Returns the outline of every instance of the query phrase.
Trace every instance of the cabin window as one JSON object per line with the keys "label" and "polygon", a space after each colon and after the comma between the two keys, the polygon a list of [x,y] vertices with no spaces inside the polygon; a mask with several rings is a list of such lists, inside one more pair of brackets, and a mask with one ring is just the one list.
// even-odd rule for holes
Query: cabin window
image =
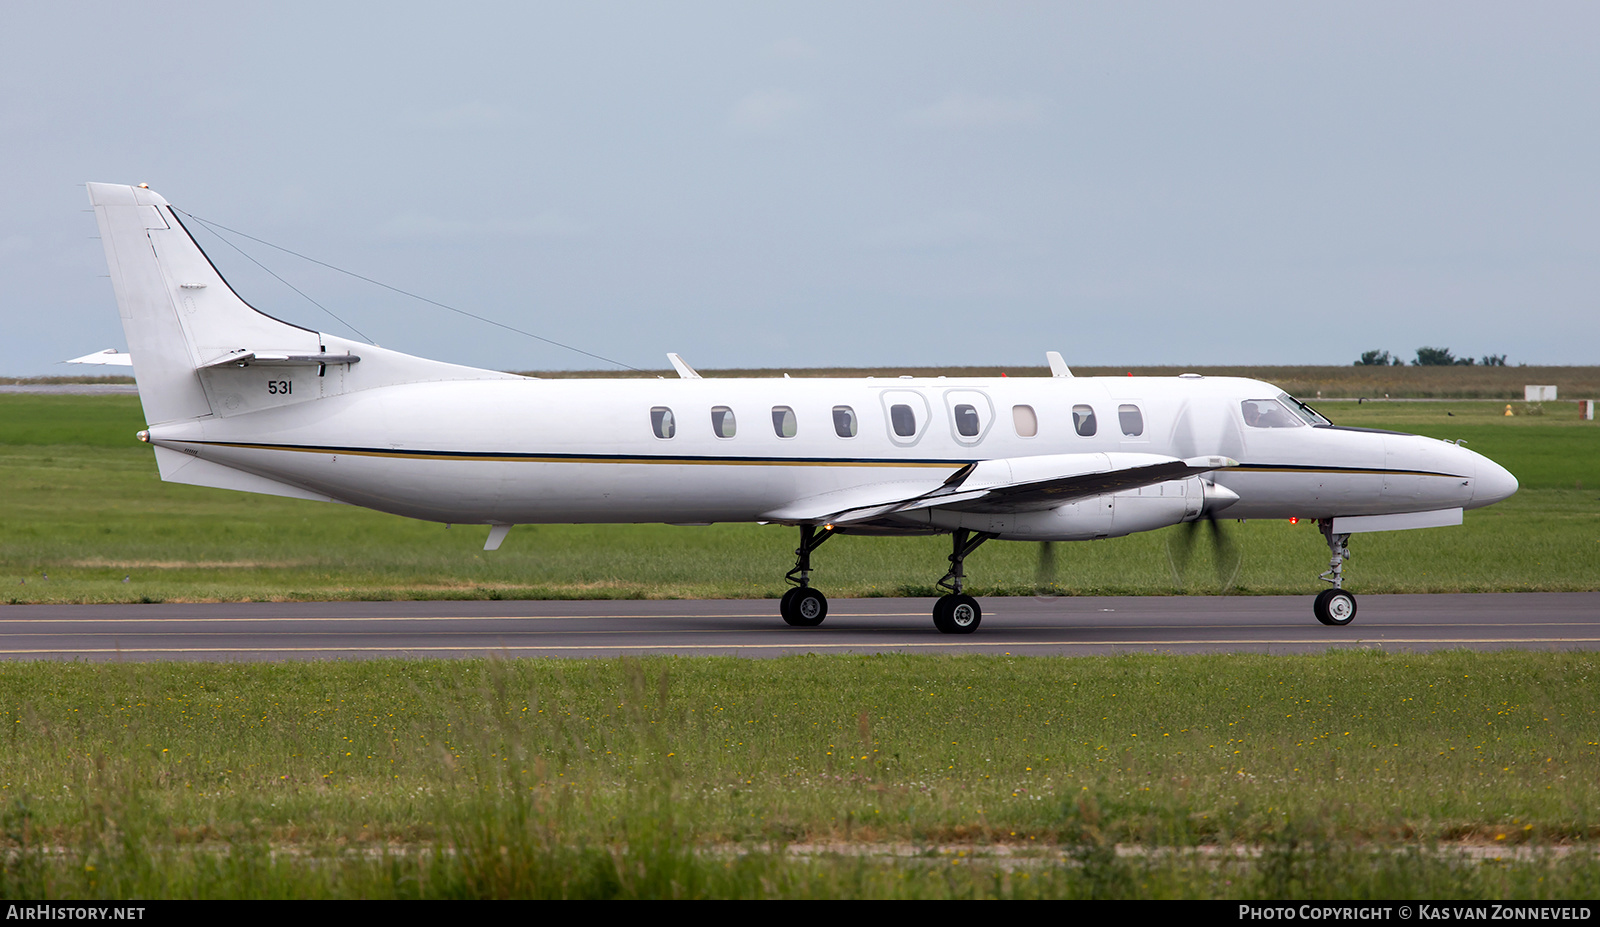
{"label": "cabin window", "polygon": [[1136,405],[1128,404],[1120,404],[1118,410],[1119,421],[1123,435],[1132,436],[1138,436],[1142,434],[1143,428],[1143,420],[1141,411]]}
{"label": "cabin window", "polygon": [[711,409],[711,417],[714,435],[721,438],[733,438],[736,433],[736,422],[734,414],[730,407],[718,406]]}
{"label": "cabin window", "polygon": [[1296,427],[1303,424],[1302,419],[1275,399],[1244,400],[1241,405],[1245,422],[1248,426],[1263,428],[1279,428]]}
{"label": "cabin window", "polygon": [[[942,398],[950,419],[952,436],[957,443],[970,446],[976,445],[982,441],[994,423],[994,407],[989,397],[981,391],[966,389],[953,389],[945,392]],[[918,411],[916,401],[907,396],[907,403],[914,412]],[[926,431],[927,421],[918,422],[918,426]]]}
{"label": "cabin window", "polygon": [[1016,405],[1013,409],[1014,424],[1017,435],[1023,437],[1033,437],[1037,435],[1038,425],[1037,417],[1033,408],[1028,405]]}
{"label": "cabin window", "polygon": [[856,415],[851,407],[842,405],[833,407],[832,413],[835,430],[838,436],[848,438],[857,436],[858,430],[858,423]]}
{"label": "cabin window", "polygon": [[916,435],[916,422],[914,413],[910,405],[903,404],[893,404],[890,409],[891,424],[895,435],[902,437],[910,437]]}
{"label": "cabin window", "polygon": [[780,406],[772,408],[772,420],[775,433],[780,438],[793,438],[797,433],[797,423],[795,414],[791,408],[786,406]]}
{"label": "cabin window", "polygon": [[1090,405],[1080,404],[1073,407],[1073,419],[1076,432],[1081,436],[1092,436],[1096,434],[1097,428],[1095,413]]}
{"label": "cabin window", "polygon": [[957,404],[954,408],[955,423],[958,434],[965,437],[974,437],[978,435],[980,430],[980,419],[975,406],[968,404]]}
{"label": "cabin window", "polygon": [[652,407],[651,413],[652,430],[657,438],[672,438],[675,434],[675,421],[672,411],[666,407]]}

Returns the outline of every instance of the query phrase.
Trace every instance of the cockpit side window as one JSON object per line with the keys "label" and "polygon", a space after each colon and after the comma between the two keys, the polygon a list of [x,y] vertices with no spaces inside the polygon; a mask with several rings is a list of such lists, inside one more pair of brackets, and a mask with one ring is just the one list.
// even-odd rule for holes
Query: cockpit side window
{"label": "cockpit side window", "polygon": [[1142,413],[1138,406],[1130,404],[1121,404],[1118,409],[1119,421],[1123,434],[1129,436],[1141,436],[1144,428]]}
{"label": "cockpit side window", "polygon": [[1298,427],[1305,424],[1302,419],[1277,399],[1252,399],[1243,401],[1241,405],[1245,423],[1251,427],[1268,428],[1279,428]]}

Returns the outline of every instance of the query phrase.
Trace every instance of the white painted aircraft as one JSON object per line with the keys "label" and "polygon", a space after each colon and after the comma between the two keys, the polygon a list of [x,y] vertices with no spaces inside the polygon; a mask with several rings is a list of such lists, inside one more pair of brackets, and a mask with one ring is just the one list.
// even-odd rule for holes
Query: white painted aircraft
{"label": "white painted aircraft", "polygon": [[1348,625],[1357,605],[1341,581],[1352,533],[1460,524],[1463,511],[1504,500],[1518,489],[1513,475],[1457,443],[1334,424],[1266,382],[1233,378],[1078,378],[1050,351],[1052,378],[704,379],[672,354],[680,379],[537,379],[423,359],[281,322],[252,309],[227,285],[164,199],[146,187],[90,183],[87,190],[98,221],[148,427],[137,436],[153,446],[163,480],[363,506],[423,520],[491,526],[486,549],[494,550],[516,523],[774,522],[798,527],[800,542],[779,611],[790,626],[816,626],[827,616],[827,598],[811,584],[811,554],[834,534],[951,534],[953,553],[932,618],[944,633],[970,633],[981,623],[980,605],[963,591],[965,558],[987,540],[1063,541],[1115,537],[1214,517],[1316,519],[1332,554],[1313,613],[1326,625]]}

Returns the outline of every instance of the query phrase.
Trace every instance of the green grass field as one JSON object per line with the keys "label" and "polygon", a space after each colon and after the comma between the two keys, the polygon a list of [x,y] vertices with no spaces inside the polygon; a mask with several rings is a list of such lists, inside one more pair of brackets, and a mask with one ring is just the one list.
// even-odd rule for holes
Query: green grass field
{"label": "green grass field", "polygon": [[[795,542],[792,529],[735,524],[696,528],[661,526],[518,526],[498,552],[483,553],[484,526],[444,527],[361,510],[160,482],[149,449],[131,439],[143,423],[136,397],[0,395],[0,603],[312,599],[765,597],[780,594]],[[1572,403],[1548,403],[1542,415],[1503,416],[1502,404],[1463,402],[1323,404],[1334,421],[1457,438],[1513,470],[1523,487],[1511,500],[1468,514],[1462,527],[1365,535],[1357,538],[1347,580],[1356,593],[1600,589],[1600,426],[1577,420]],[[995,541],[969,559],[971,587],[980,595],[1034,594],[1041,585],[1063,594],[1163,594],[1216,591],[1216,574],[1200,555],[1180,577],[1168,547],[1181,542],[1182,527],[1113,540],[1056,545],[1057,569],[1041,578],[1039,545]],[[817,582],[830,596],[929,595],[946,565],[947,541],[941,538],[880,539],[844,536],[816,554]],[[1247,593],[1313,593],[1328,554],[1314,525],[1257,521],[1225,524],[1244,558],[1230,591]]]}
{"label": "green grass field", "polygon": [[[873,897],[878,898],[1588,898],[1600,893],[1597,659],[1586,653],[1340,653],[1306,657],[1247,656],[1060,658],[894,656],[564,661],[379,661],[277,665],[0,663],[0,897],[17,898]],[[148,449],[130,439],[143,422],[133,397],[0,396],[0,601],[103,601],[318,598],[775,595],[791,559],[791,531],[753,526],[519,527],[497,554],[480,551],[484,529],[449,529],[352,509],[160,483]],[[1559,404],[1507,419],[1496,404],[1464,402],[1327,405],[1334,420],[1460,439],[1513,469],[1524,489],[1457,528],[1362,536],[1350,576],[1357,592],[1480,589],[1593,589],[1600,585],[1600,433]],[[833,595],[927,593],[945,561],[942,540],[839,538],[816,556],[823,584]],[[1060,545],[1059,591],[1162,593],[1209,588],[1175,583],[1163,532],[1106,542]],[[1255,522],[1232,526],[1246,553],[1237,585],[1246,592],[1311,592],[1327,553],[1313,527]],[[1038,545],[991,543],[969,563],[980,592],[1033,593]]]}

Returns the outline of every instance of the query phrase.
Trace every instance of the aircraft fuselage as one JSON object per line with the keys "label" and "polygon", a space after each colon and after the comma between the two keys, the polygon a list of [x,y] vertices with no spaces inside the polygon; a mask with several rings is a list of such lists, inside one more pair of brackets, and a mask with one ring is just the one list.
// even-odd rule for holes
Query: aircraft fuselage
{"label": "aircraft fuselage", "polygon": [[[511,379],[401,384],[324,397],[311,416],[303,403],[152,427],[149,437],[157,446],[289,484],[333,499],[412,517],[455,523],[672,522],[758,521],[793,500],[874,484],[941,479],[977,460],[1128,451],[1181,458],[1219,454],[1239,461],[1210,477],[1240,497],[1226,508],[1227,518],[1335,517],[1478,507],[1504,498],[1517,484],[1501,467],[1464,447],[1425,437],[1300,423],[1261,428],[1246,423],[1242,402],[1273,400],[1282,391],[1259,381],[1231,378],[1003,378],[884,379]],[[1023,512],[989,526],[923,520],[925,530],[968,526],[1006,537],[1063,539],[1127,534],[1143,521],[1098,527],[1087,509],[1050,518]],[[1162,509],[1169,525],[1195,517],[1202,487],[1191,478],[1114,494],[1109,506],[1150,507],[1149,497],[1187,500]],[[315,369],[274,381],[314,389]],[[670,436],[659,436],[661,409],[670,414]]]}

